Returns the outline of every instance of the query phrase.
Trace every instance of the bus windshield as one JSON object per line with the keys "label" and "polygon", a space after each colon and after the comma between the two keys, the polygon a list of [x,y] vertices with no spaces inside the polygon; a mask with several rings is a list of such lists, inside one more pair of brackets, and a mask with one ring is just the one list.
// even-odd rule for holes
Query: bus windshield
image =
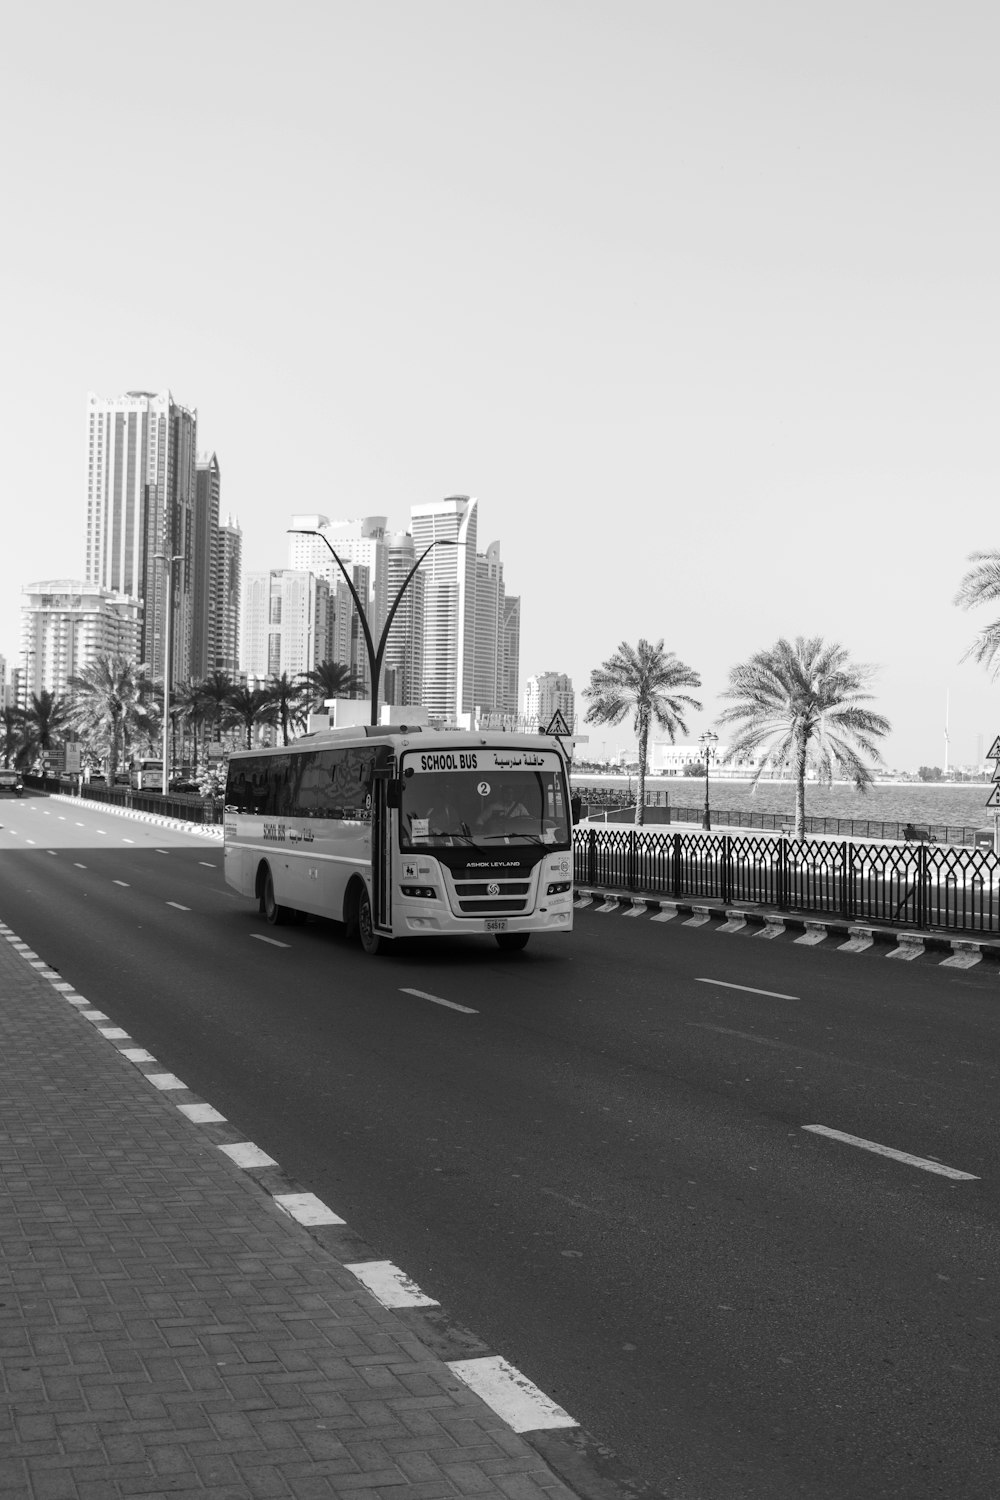
{"label": "bus windshield", "polygon": [[570,847],[571,836],[564,775],[559,756],[552,752],[522,755],[477,751],[460,755],[451,752],[413,753],[403,757],[400,826],[401,848],[414,850],[461,845],[520,843]]}

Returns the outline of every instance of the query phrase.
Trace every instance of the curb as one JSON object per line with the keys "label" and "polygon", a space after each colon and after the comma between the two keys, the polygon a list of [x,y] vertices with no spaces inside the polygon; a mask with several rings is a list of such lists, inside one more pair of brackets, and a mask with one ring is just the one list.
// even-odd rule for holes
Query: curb
{"label": "curb", "polygon": [[830,938],[839,938],[839,950],[855,953],[881,948],[880,956],[906,961],[935,956],[943,966],[968,969],[988,958],[1000,965],[1000,940],[955,938],[928,931],[902,930],[834,918],[817,917],[753,907],[728,907],[721,903],[686,901],[639,896],[635,893],[585,886],[576,887],[574,909],[583,909],[597,903],[595,910],[603,914],[619,913],[631,919],[649,914],[652,921],[663,923],[683,917],[682,925],[703,927],[715,921],[714,932],[739,933],[770,940],[792,930],[801,934],[791,940],[806,946],[815,946]]}
{"label": "curb", "polygon": [[221,842],[223,838],[223,824],[206,824],[139,810],[117,804],[98,802],[61,793],[48,793],[48,799],[77,807],[85,806],[92,810],[118,816],[127,816],[136,820],[181,831],[195,833]]}

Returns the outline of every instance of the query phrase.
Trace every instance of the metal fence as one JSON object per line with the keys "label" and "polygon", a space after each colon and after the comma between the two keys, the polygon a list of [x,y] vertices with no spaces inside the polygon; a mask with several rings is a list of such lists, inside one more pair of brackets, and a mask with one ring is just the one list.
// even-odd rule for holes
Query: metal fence
{"label": "metal fence", "polygon": [[203,798],[195,793],[177,793],[166,795],[150,790],[137,791],[127,786],[98,783],[84,783],[82,787],[69,778],[24,776],[25,786],[33,789],[79,796],[88,801],[125,807],[135,811],[158,813],[190,822],[205,824],[221,824],[223,820],[223,805],[221,799]]}
{"label": "metal fence", "polygon": [[734,905],[835,915],[851,922],[869,922],[983,934],[1000,932],[1000,860],[991,850],[927,844],[865,845],[850,841],[755,838],[749,835],[578,827],[574,842],[576,883],[668,898],[699,898]]}
{"label": "metal fence", "polygon": [[[892,820],[857,819],[806,815],[805,832],[814,835],[836,835],[851,838],[888,839],[904,840],[908,837],[936,843],[974,846],[986,836],[992,837],[992,830],[965,825],[917,824]],[[779,832],[788,829],[794,820],[791,812],[767,812],[712,808],[712,819],[725,827],[754,828]],[[573,790],[582,800],[584,817],[612,811],[626,812],[635,807],[635,794],[619,788],[580,787]],[[669,815],[659,821],[701,824],[705,806],[673,806],[668,803],[668,794],[659,789],[647,790],[646,805],[651,808],[669,808]]]}

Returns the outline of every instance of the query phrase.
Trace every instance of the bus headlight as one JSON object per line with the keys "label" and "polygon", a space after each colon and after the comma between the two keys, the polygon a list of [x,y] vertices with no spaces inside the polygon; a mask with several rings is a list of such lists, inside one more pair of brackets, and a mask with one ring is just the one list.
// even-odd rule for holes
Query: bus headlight
{"label": "bus headlight", "polygon": [[547,886],[546,895],[562,894],[570,891],[572,883],[569,880],[564,882],[550,882]]}
{"label": "bus headlight", "polygon": [[421,886],[403,885],[400,889],[403,896],[427,900],[437,900],[436,888],[428,886]]}

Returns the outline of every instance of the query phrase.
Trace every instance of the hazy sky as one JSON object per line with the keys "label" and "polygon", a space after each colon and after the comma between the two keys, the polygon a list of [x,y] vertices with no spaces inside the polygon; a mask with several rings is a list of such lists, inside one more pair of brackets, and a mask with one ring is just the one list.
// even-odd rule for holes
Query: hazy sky
{"label": "hazy sky", "polygon": [[[878,666],[877,705],[893,722],[888,764],[942,763],[946,693],[954,764],[1000,730],[1000,692],[960,655],[984,620],[951,604],[971,550],[999,546],[998,499],[1000,12],[993,1],[632,0],[285,0],[174,0],[164,7],[52,1],[6,9],[0,66],[3,518],[0,534],[0,652],[16,662],[22,584],[84,574],[86,394],[166,389],[199,412],[199,448],[220,456],[223,509],[241,520],[246,567],[284,566],[291,513],[384,514],[403,527],[413,504],[460,492],[480,497],[480,546],[500,538],[508,591],[522,594],[521,673],[568,671],[578,691],[622,639],[660,638],[704,680],[692,734],[711,726],[730,666],[781,635],[822,634]],[[628,734],[596,728],[591,745],[627,743]]]}

